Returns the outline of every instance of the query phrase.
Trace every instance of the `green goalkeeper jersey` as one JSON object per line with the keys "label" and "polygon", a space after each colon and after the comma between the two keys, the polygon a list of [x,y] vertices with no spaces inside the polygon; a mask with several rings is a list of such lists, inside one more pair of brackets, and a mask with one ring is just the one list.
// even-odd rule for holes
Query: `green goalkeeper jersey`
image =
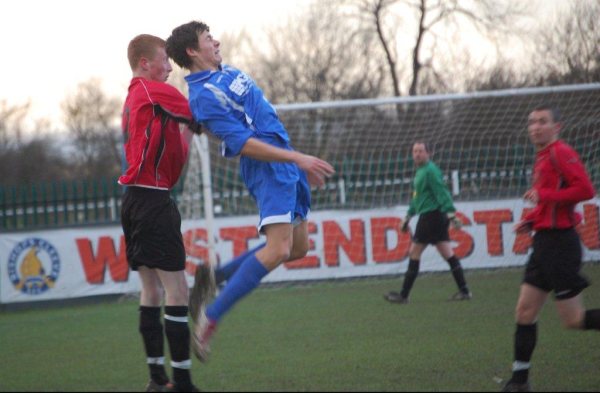
{"label": "green goalkeeper jersey", "polygon": [[443,213],[448,213],[455,212],[455,208],[451,196],[443,179],[442,173],[438,166],[431,161],[429,161],[417,169],[413,183],[413,193],[408,212],[408,214],[412,216],[436,210],[440,210]]}

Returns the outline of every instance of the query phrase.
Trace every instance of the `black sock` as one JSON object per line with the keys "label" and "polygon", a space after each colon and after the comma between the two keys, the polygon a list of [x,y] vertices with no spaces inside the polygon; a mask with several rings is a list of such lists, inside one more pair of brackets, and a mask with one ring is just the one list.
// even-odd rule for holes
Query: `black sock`
{"label": "black sock", "polygon": [[161,385],[166,384],[169,380],[164,367],[164,345],[163,326],[160,319],[161,307],[152,307],[140,306],[139,331],[143,338],[151,379]]}
{"label": "black sock", "polygon": [[517,324],[515,335],[514,349],[515,361],[513,365],[513,373],[511,381],[522,385],[528,381],[530,362],[532,355],[536,345],[537,337],[537,324],[535,323],[530,325],[525,325]]}
{"label": "black sock", "polygon": [[171,357],[171,363],[173,371],[173,380],[179,389],[186,389],[192,385],[190,374],[191,363],[190,354],[190,332],[188,324],[188,306],[165,306],[165,331],[169,345]]}
{"label": "black sock", "polygon": [[408,298],[411,289],[418,275],[420,262],[419,260],[409,259],[409,265],[405,274],[404,279],[403,286],[401,291],[401,295],[406,298]]}
{"label": "black sock", "polygon": [[584,323],[584,329],[587,330],[595,329],[596,330],[600,330],[600,309],[595,309],[591,310],[587,310],[585,314]]}
{"label": "black sock", "polygon": [[470,292],[467,286],[462,267],[459,260],[454,256],[447,259],[447,261],[450,267],[451,272],[458,287],[461,292],[467,294]]}

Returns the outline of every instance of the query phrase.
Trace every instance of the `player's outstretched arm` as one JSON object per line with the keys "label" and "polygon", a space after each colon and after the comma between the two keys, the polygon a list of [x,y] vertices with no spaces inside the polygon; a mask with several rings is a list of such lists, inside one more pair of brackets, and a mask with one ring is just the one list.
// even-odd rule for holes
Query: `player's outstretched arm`
{"label": "player's outstretched arm", "polygon": [[298,152],[279,148],[263,142],[255,138],[249,138],[244,145],[240,154],[262,161],[289,162],[293,162],[300,168],[306,172],[310,184],[316,186],[320,186],[324,184],[326,178],[332,176],[335,172],[334,168],[327,162],[316,157],[308,155]]}

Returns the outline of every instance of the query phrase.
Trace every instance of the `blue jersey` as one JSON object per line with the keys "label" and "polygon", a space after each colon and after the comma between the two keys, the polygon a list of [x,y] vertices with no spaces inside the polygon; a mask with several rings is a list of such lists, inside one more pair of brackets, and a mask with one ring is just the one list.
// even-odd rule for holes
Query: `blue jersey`
{"label": "blue jersey", "polygon": [[[232,157],[239,155],[246,141],[252,137],[279,148],[290,150],[289,137],[274,108],[266,99],[262,91],[248,75],[230,66],[222,66],[219,70],[198,72],[185,77],[189,87],[189,103],[191,111],[196,121],[202,124],[223,142],[223,156]],[[240,174],[247,188],[257,203],[260,217],[259,231],[266,225],[281,223],[296,223],[306,218],[310,209],[310,188],[305,173],[293,163],[260,161],[243,155],[240,160]]]}
{"label": "blue jersey", "polygon": [[275,140],[276,144],[289,144],[289,137],[274,108],[264,96],[263,92],[247,74],[231,66],[223,65],[218,71],[203,71],[192,74],[185,78],[189,87],[189,98],[190,108],[196,121],[202,124],[223,142],[223,155],[227,157],[237,156],[248,139],[254,137],[272,145]]}

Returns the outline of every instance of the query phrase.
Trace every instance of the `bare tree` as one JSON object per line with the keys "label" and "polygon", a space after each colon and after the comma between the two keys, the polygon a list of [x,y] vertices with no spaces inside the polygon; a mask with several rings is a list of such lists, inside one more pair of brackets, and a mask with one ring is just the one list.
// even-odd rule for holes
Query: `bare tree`
{"label": "bare tree", "polygon": [[[422,72],[429,68],[430,75],[440,79],[452,77],[451,75],[442,75],[441,70],[436,70],[435,59],[437,53],[444,46],[445,50],[455,43],[446,41],[444,37],[456,37],[451,33],[467,29],[478,32],[493,42],[501,35],[517,33],[515,29],[517,18],[524,15],[524,7],[522,3],[513,1],[500,2],[491,0],[345,0],[356,9],[360,18],[376,37],[384,51],[388,70],[392,83],[392,90],[397,97],[405,91],[410,95],[416,95],[419,91]],[[406,63],[402,62],[396,52],[401,40],[407,41],[411,55],[406,57]],[[407,91],[401,88],[402,79],[406,79],[408,87]],[[404,70],[411,70],[404,76],[400,73]],[[411,32],[404,38],[402,33]]]}
{"label": "bare tree", "polygon": [[312,3],[303,13],[296,15],[285,24],[272,28],[267,35],[267,44],[254,51],[256,56],[251,68],[251,73],[265,91],[267,97],[274,102],[306,102],[378,96],[381,91],[383,69],[378,61],[377,51],[372,38],[364,31],[355,29],[351,20],[334,1]]}
{"label": "bare tree", "polygon": [[29,112],[30,103],[19,105],[10,105],[4,100],[0,100],[0,151],[6,150],[19,144],[21,141],[24,128],[24,121]]}
{"label": "bare tree", "polygon": [[532,56],[538,76],[542,84],[585,83],[596,82],[600,80],[600,52],[599,48],[600,36],[600,2],[596,0],[580,0],[568,3],[568,10],[560,15],[552,29],[548,29],[544,24],[538,35],[534,35],[537,45],[536,55]]}
{"label": "bare tree", "polygon": [[42,131],[49,128],[48,122],[44,120],[37,121],[33,129],[26,127],[25,122],[29,115],[29,103],[18,105],[10,105],[5,101],[0,101],[0,183],[13,185],[60,178],[66,174],[66,158],[62,153],[55,137]]}
{"label": "bare tree", "polygon": [[23,184],[46,181],[52,181],[60,179],[67,179],[71,177],[69,166],[68,159],[63,153],[59,144],[59,140],[55,135],[39,132],[27,140],[20,144],[19,148],[11,151],[7,157],[11,164],[6,167],[11,173],[2,175],[4,180],[8,183],[15,184]]}
{"label": "bare tree", "polygon": [[483,69],[476,73],[471,73],[469,77],[465,79],[464,84],[467,91],[479,91],[526,87],[536,85],[538,81],[530,72],[517,70],[509,64],[505,62],[500,61],[490,68]]}
{"label": "bare tree", "polygon": [[119,99],[107,97],[101,88],[101,82],[94,78],[79,84],[75,93],[66,97],[62,104],[65,126],[72,137],[73,151],[73,159],[77,167],[76,171],[83,177],[116,176],[120,173],[121,152],[121,134],[118,121],[121,110],[121,103]]}

